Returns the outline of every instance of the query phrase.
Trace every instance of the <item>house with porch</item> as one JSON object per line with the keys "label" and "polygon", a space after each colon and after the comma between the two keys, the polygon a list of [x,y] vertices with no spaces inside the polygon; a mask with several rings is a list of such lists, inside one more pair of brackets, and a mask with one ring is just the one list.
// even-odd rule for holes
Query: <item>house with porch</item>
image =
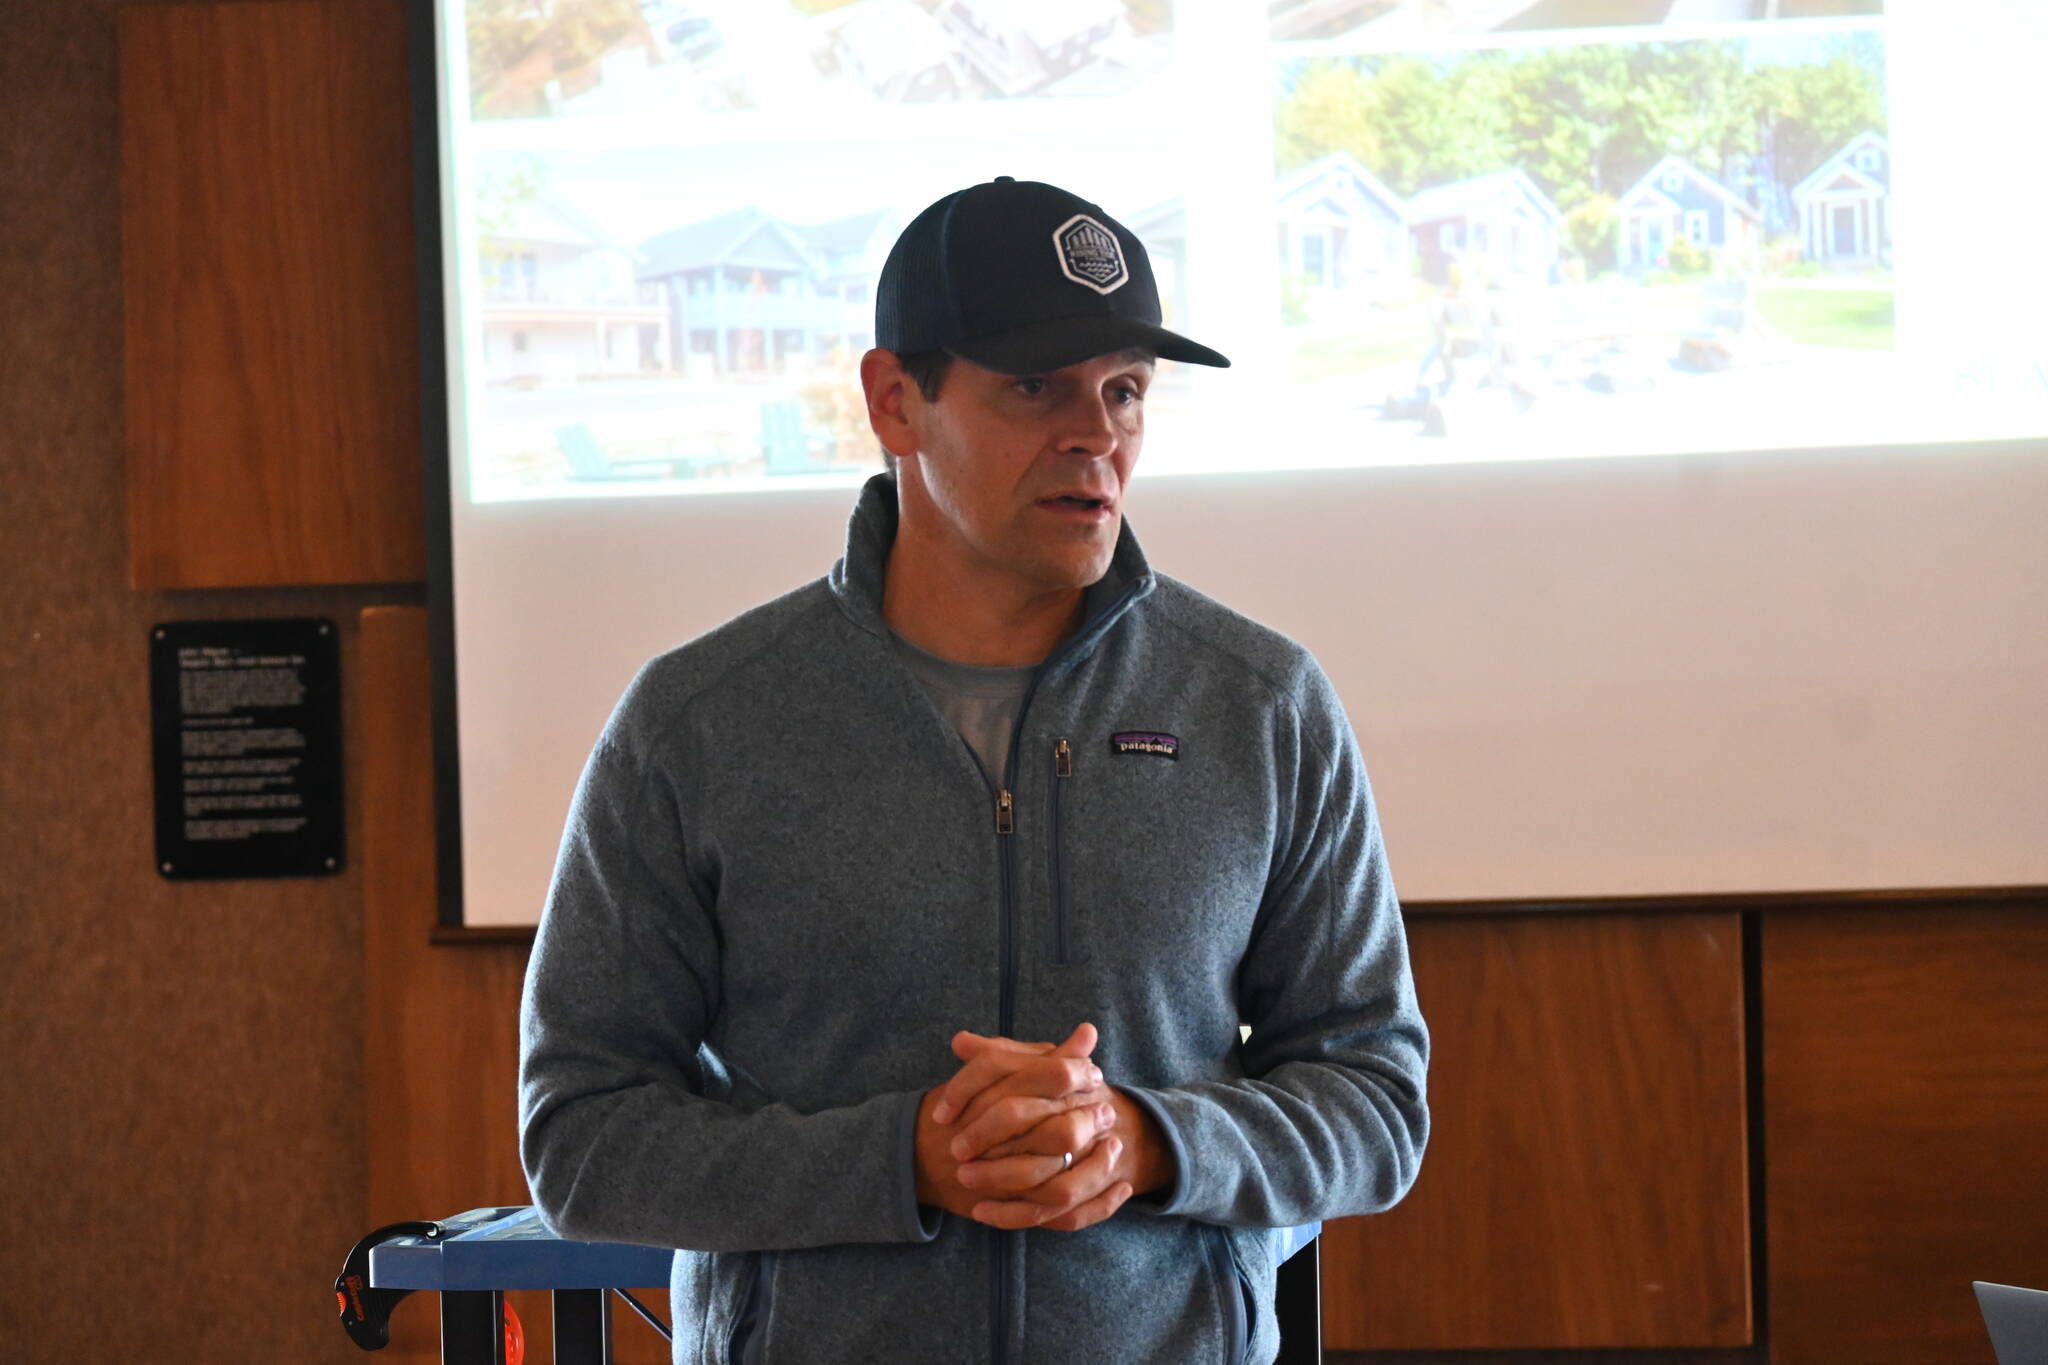
{"label": "house with porch", "polygon": [[1803,259],[1842,269],[1889,264],[1892,242],[1891,214],[1889,207],[1890,161],[1888,141],[1875,130],[1859,133],[1791,191],[1799,217]]}
{"label": "house with porch", "polygon": [[642,245],[639,280],[661,286],[680,367],[691,373],[715,375],[784,373],[837,347],[863,351],[873,343],[873,286],[899,225],[888,211],[866,212],[815,225],[792,224],[750,206],[655,236]]}
{"label": "house with porch", "polygon": [[1559,258],[1563,218],[1558,208],[1526,172],[1515,168],[1423,189],[1408,200],[1406,217],[1423,278],[1435,284],[1446,284],[1454,261],[1492,283],[1539,282],[1548,277]]}
{"label": "house with porch", "polygon": [[528,385],[665,370],[671,365],[670,332],[658,289],[640,284],[634,251],[557,192],[545,190],[511,204],[481,206],[479,242],[480,322],[485,383]]}
{"label": "house with porch", "polygon": [[1762,219],[1758,210],[1719,181],[1680,156],[1669,155],[1659,161],[1625,193],[1616,203],[1617,263],[1623,273],[1637,275],[1667,266],[1671,244],[1681,239],[1711,254],[1723,274],[1753,274],[1761,262]]}
{"label": "house with porch", "polygon": [[875,210],[809,226],[794,226],[791,230],[811,260],[811,291],[818,304],[811,317],[811,348],[821,352],[839,347],[857,356],[874,345],[874,287],[902,224],[896,214],[888,210]]}

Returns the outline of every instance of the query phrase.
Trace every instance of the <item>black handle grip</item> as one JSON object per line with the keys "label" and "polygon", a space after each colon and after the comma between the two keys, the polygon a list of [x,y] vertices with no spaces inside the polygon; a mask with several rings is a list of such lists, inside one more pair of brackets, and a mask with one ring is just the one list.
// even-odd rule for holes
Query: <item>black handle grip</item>
{"label": "black handle grip", "polygon": [[444,1232],[440,1224],[430,1221],[413,1221],[390,1224],[365,1235],[350,1251],[334,1283],[342,1324],[350,1339],[366,1352],[382,1349],[389,1344],[389,1317],[396,1304],[413,1291],[402,1289],[372,1288],[369,1284],[369,1256],[371,1248],[399,1237],[439,1238]]}

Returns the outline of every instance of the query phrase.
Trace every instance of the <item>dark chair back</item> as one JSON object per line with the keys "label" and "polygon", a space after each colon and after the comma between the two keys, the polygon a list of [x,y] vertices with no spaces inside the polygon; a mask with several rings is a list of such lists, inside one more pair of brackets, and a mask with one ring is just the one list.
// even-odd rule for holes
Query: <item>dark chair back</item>
{"label": "dark chair back", "polygon": [[1280,1343],[1275,1365],[1322,1365],[1322,1351],[1320,1281],[1320,1240],[1319,1236],[1286,1260],[1278,1268],[1275,1293],[1275,1312],[1280,1334]]}

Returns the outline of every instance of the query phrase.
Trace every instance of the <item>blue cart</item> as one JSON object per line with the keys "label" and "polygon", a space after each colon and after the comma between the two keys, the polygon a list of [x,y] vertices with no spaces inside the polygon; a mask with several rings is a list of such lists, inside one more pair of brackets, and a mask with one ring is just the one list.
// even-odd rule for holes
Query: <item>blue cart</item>
{"label": "blue cart", "polygon": [[[636,1245],[569,1241],[547,1232],[533,1206],[480,1208],[447,1219],[393,1224],[368,1234],[353,1247],[334,1286],[345,1331],[365,1351],[387,1346],[389,1315],[398,1302],[416,1290],[439,1293],[443,1365],[507,1365],[504,1292],[513,1289],[551,1291],[554,1311],[554,1358],[558,1365],[612,1365],[611,1296],[616,1295],[666,1338],[670,1329],[624,1290],[668,1286],[673,1251]],[[1321,1360],[1319,1251],[1315,1244],[1320,1224],[1272,1231],[1280,1268],[1275,1308],[1281,1332],[1280,1365],[1317,1365]]]}

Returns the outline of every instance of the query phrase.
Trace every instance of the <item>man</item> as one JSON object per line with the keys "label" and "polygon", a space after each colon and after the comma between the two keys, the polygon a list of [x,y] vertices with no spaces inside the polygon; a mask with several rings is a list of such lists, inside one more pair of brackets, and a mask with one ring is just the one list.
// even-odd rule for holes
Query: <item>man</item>
{"label": "man", "polygon": [[878,282],[877,348],[861,364],[871,424],[894,466],[865,486],[832,574],[650,662],[628,691],[593,752],[574,803],[527,980],[522,1022],[522,1152],[537,1204],[563,1236],[680,1247],[671,1284],[676,1361],[1269,1361],[1277,1348],[1270,1229],[1390,1207],[1412,1183],[1426,1138],[1426,1042],[1367,778],[1334,691],[1304,649],[1151,570],[1121,515],[1156,357],[1227,365],[1221,356],[1165,329],[1143,247],[1105,212],[1059,189],[1005,178],[942,198],[904,230]]}

